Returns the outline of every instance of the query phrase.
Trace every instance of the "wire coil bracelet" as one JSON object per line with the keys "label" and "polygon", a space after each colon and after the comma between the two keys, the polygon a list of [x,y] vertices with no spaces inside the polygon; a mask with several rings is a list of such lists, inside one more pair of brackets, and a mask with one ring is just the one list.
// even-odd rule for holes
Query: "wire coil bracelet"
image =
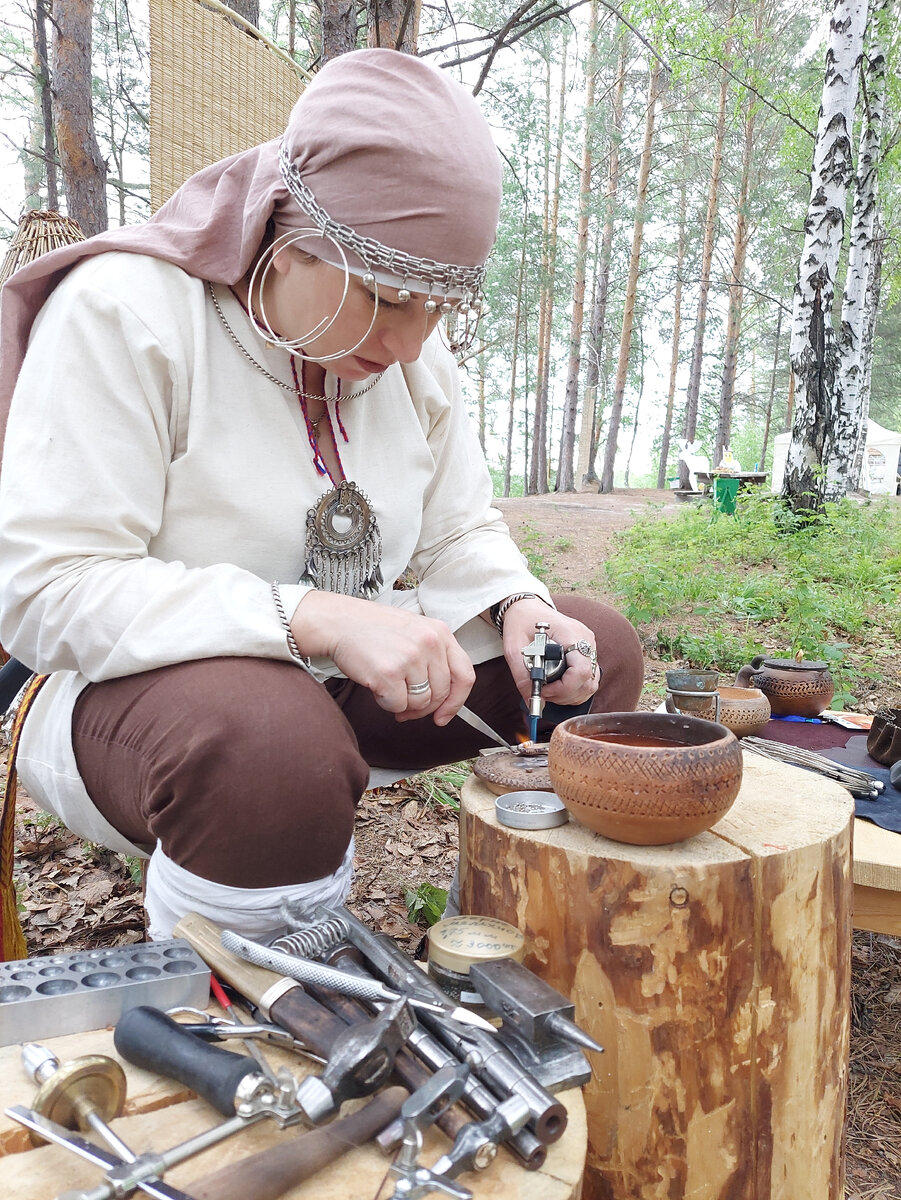
{"label": "wire coil bracelet", "polygon": [[286,635],[287,645],[292,658],[300,665],[307,670],[311,670],[311,660],[307,657],[303,656],[294,637],[284,606],[280,590],[280,584],[274,580],[271,584],[271,593],[276,610]]}

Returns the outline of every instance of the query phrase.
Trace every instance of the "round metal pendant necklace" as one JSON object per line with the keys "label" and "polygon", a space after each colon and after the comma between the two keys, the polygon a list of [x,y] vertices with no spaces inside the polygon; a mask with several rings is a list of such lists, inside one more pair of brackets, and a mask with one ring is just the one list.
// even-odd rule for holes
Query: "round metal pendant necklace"
{"label": "round metal pendant necklace", "polygon": [[[333,480],[321,453],[318,427],[328,412],[313,420],[309,417],[306,402],[310,400],[326,403],[333,398],[305,393],[297,374],[295,359],[291,357],[293,384],[287,384],[269,372],[242,344],[230,326],[219,304],[212,283],[208,281],[207,288],[215,310],[225,330],[244,357],[270,381],[297,396],[303,415],[315,466],[318,472],[329,477],[336,486],[323,494],[307,512],[303,572],[301,582],[310,583],[319,589],[367,599],[377,593],[383,582],[380,566],[381,554],[381,535],[371,502],[353,481]],[[366,393],[379,382],[383,373],[379,373],[371,382],[345,399],[350,400]],[[336,417],[344,441],[348,438],[336,406]],[[343,474],[337,442],[333,429],[336,458]]]}

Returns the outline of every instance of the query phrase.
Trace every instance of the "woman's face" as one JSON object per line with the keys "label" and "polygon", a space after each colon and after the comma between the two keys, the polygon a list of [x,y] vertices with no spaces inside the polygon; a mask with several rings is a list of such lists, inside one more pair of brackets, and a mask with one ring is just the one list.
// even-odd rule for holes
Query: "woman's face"
{"label": "woman's face", "polygon": [[[427,314],[424,309],[425,296],[414,292],[406,303],[399,303],[397,289],[378,286],[378,312],[371,330],[375,293],[353,274],[349,276],[346,297],[342,306],[346,275],[342,270],[290,247],[277,253],[266,279],[264,302],[269,325],[285,339],[292,340],[321,325],[322,332],[306,339],[300,349],[312,360],[338,353],[336,359],[327,359],[323,364],[346,380],[359,381],[397,362],[408,363],[417,360],[425,341],[440,320],[440,313]],[[337,320],[325,328],[341,305]],[[343,352],[357,346],[350,354]]]}

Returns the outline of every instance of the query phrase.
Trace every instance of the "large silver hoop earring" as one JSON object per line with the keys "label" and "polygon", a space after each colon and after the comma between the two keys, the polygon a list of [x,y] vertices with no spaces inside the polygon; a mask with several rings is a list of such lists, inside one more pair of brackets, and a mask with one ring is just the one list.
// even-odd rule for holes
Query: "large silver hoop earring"
{"label": "large silver hoop earring", "polygon": [[[368,267],[364,280],[373,290],[373,315],[365,332],[354,346],[326,355],[315,355],[303,352],[303,345],[324,335],[337,322],[348,296],[351,275],[345,250],[334,237],[317,229],[306,228],[289,231],[273,241],[259,258],[251,275],[248,294],[254,327],[260,336],[271,345],[285,349],[299,360],[322,363],[336,360],[351,354],[363,344],[373,329],[378,314],[379,298],[377,282]],[[334,314],[323,318],[312,328],[297,338],[287,339],[275,332],[266,313],[263,295],[264,285],[278,253],[307,239],[324,237],[335,246],[341,258],[344,277],[342,296]],[[255,288],[261,321],[254,320],[252,302]]]}

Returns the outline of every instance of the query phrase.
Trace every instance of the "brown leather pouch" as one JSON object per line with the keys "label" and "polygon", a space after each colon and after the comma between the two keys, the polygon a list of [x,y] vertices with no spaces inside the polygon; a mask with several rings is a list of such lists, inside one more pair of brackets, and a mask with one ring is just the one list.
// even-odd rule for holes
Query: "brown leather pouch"
{"label": "brown leather pouch", "polygon": [[869,755],[879,763],[890,766],[901,760],[901,709],[886,709],[881,710],[874,715],[871,727],[867,739],[867,748]]}

